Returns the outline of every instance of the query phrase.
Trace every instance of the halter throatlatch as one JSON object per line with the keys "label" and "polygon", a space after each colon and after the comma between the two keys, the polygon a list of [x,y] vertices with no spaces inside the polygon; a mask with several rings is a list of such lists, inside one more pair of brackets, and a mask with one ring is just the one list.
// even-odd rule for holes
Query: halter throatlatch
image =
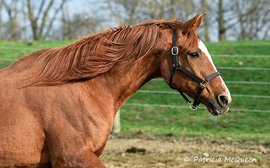
{"label": "halter throatlatch", "polygon": [[195,81],[199,83],[198,87],[197,88],[197,95],[195,98],[193,103],[191,103],[191,102],[185,94],[180,90],[177,91],[180,93],[180,94],[186,101],[190,106],[190,109],[195,110],[197,109],[200,103],[200,99],[202,94],[202,92],[206,87],[205,85],[210,81],[216,77],[220,75],[220,73],[219,72],[215,72],[204,79],[203,79],[199,77],[195,74],[183,67],[179,62],[179,52],[178,43],[177,45],[178,38],[177,31],[175,30],[173,30],[172,39],[172,46],[171,50],[172,60],[172,67],[169,82],[169,86],[174,89],[173,85],[172,87],[173,78],[176,72],[179,71],[183,73],[191,78]]}

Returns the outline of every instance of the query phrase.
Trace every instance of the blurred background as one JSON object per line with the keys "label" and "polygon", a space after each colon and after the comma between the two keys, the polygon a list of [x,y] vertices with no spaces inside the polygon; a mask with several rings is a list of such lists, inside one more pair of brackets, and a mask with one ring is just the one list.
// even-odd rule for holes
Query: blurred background
{"label": "blurred background", "polygon": [[85,0],[0,0],[0,39],[14,40],[65,39],[75,39],[85,35],[101,31],[109,27],[121,24],[132,24],[153,19],[167,19],[176,18],[184,20],[193,16],[200,12],[206,12],[207,14],[200,36],[207,41],[242,40],[262,40],[269,39],[270,35],[270,9],[270,0],[175,0]]}
{"label": "blurred background", "polygon": [[[153,19],[175,19],[185,20],[205,11],[207,15],[202,26],[198,31],[201,38],[206,41],[206,45],[212,56],[214,62],[231,92],[233,100],[230,112],[218,117],[213,117],[202,104],[198,111],[191,111],[185,101],[161,79],[154,79],[141,88],[121,109],[121,127],[117,128],[117,134],[112,135],[102,158],[108,167],[220,167],[269,167],[270,163],[270,102],[270,40],[270,0],[265,0],[0,0],[0,67],[3,68],[34,51],[45,48],[60,47],[68,44],[82,37],[107,30],[112,27],[139,23]],[[209,158],[214,157],[229,157],[256,158],[257,162],[227,162],[202,164],[191,159],[197,156]],[[187,157],[192,160],[183,160]]]}

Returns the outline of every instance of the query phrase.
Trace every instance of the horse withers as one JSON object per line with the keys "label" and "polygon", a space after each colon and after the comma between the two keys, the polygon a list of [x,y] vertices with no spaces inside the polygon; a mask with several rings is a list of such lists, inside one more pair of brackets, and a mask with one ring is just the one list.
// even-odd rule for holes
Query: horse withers
{"label": "horse withers", "polygon": [[217,116],[228,111],[231,101],[230,93],[214,65],[206,47],[197,35],[196,30],[201,24],[206,15],[198,15],[193,18],[184,22],[176,20],[167,21],[161,20],[156,20],[136,25],[117,28],[81,39],[76,42],[61,48],[46,49],[35,52],[13,64],[0,72],[0,97],[1,101],[0,108],[0,167],[17,167],[21,166],[28,167],[104,167],[103,163],[98,158],[102,153],[112,128],[114,115],[129,97],[143,85],[151,79],[161,77],[174,89],[180,92],[187,100],[186,94],[194,99],[194,103],[190,103],[193,109],[197,108],[199,103],[205,104],[209,112]]}

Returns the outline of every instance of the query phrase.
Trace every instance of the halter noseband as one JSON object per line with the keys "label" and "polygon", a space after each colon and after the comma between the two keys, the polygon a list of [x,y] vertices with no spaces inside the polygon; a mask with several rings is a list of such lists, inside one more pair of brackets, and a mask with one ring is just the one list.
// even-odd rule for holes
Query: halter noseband
{"label": "halter noseband", "polygon": [[199,77],[195,74],[183,67],[179,62],[179,52],[178,43],[177,45],[178,38],[177,31],[175,30],[173,30],[172,41],[171,56],[172,54],[172,67],[169,82],[169,86],[174,89],[173,85],[172,87],[173,78],[176,72],[179,71],[180,71],[191,78],[195,81],[199,83],[199,85],[197,88],[197,95],[192,104],[191,102],[185,94],[180,90],[177,91],[180,93],[180,94],[186,101],[190,106],[190,109],[195,110],[197,109],[199,104],[200,104],[200,100],[202,92],[206,87],[205,85],[210,81],[216,77],[221,75],[220,74],[219,72],[215,72],[204,79],[203,79]]}

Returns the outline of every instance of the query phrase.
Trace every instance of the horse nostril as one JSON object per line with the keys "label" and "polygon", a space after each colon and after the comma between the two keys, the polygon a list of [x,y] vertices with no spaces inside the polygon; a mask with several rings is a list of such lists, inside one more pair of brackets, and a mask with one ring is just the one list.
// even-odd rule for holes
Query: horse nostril
{"label": "horse nostril", "polygon": [[226,107],[228,106],[229,102],[228,97],[224,95],[219,95],[218,98],[218,100],[221,106]]}

